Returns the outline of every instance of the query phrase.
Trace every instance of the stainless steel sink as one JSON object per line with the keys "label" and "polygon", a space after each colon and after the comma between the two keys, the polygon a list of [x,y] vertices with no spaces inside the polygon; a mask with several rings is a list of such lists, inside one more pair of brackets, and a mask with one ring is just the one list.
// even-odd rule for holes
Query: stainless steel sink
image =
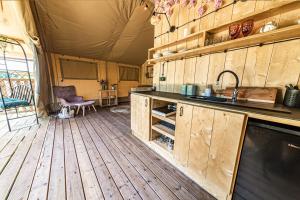
{"label": "stainless steel sink", "polygon": [[227,98],[212,96],[187,96],[186,98],[194,100],[206,101],[217,102],[227,102],[228,100]]}

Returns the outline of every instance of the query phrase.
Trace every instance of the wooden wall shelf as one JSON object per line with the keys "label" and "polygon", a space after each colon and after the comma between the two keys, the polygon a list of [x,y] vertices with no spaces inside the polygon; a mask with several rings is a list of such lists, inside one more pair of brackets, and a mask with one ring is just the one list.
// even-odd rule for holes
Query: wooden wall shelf
{"label": "wooden wall shelf", "polygon": [[287,12],[295,9],[300,8],[300,1],[296,0],[291,1],[283,1],[273,5],[273,6],[253,12],[253,13],[246,15],[222,24],[216,27],[195,33],[192,34],[184,38],[165,44],[161,46],[152,48],[148,50],[148,63],[154,64],[158,62],[169,61],[191,57],[202,54],[206,54],[229,50],[235,48],[239,48],[257,45],[264,43],[268,43],[273,42],[284,40],[295,37],[299,37],[300,35],[297,31],[299,32],[299,26],[297,25],[281,28],[271,32],[261,34],[257,34],[246,37],[207,46],[203,46],[203,43],[198,45],[200,47],[178,53],[168,56],[161,57],[156,59],[152,58],[153,54],[157,51],[183,43],[201,36],[203,37],[204,42],[210,34],[214,34],[228,29],[229,24],[240,23],[249,19],[254,19],[254,21],[262,20],[268,18],[281,12]]}
{"label": "wooden wall shelf", "polygon": [[203,54],[209,54],[233,49],[246,47],[275,42],[300,37],[300,25],[294,25],[264,33],[260,33],[246,37],[240,38],[233,40],[228,41],[202,47],[175,54],[168,56],[163,57],[156,59],[149,59],[147,63],[152,63],[154,64],[158,62],[175,60],[182,59],[190,57],[194,57]]}
{"label": "wooden wall shelf", "polygon": [[150,52],[152,52],[163,49],[173,46],[183,43],[201,36],[205,33],[202,30],[201,32],[197,32],[189,35],[185,37],[169,43],[162,45],[158,47],[154,47],[148,50]]}
{"label": "wooden wall shelf", "polygon": [[152,129],[163,135],[164,135],[172,139],[173,141],[175,138],[175,131],[163,125],[159,124],[154,124],[153,126],[152,124]]}
{"label": "wooden wall shelf", "polygon": [[271,16],[273,16],[279,13],[283,10],[286,12],[290,10],[297,9],[295,8],[300,7],[300,1],[296,0],[292,0],[294,1],[283,1],[275,4],[270,7],[267,7],[263,9],[259,10],[258,10],[247,15],[244,15],[240,17],[230,21],[222,24],[216,27],[209,29],[205,30],[205,32],[210,33],[216,33],[222,30],[228,30],[229,25],[233,24],[237,24],[247,20],[253,19],[255,21],[268,18]]}
{"label": "wooden wall shelf", "polygon": [[175,125],[176,115],[173,115],[166,117],[158,115],[152,112],[152,117],[154,117],[161,120],[165,121],[171,124]]}

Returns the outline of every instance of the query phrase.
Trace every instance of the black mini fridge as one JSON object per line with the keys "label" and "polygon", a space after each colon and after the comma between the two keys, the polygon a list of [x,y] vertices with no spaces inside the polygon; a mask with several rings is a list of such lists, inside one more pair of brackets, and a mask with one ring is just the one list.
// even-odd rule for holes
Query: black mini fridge
{"label": "black mini fridge", "polygon": [[259,120],[250,119],[247,128],[238,171],[234,192],[233,199],[240,200],[260,200],[258,199],[271,200],[300,200],[300,129],[296,127],[283,125],[276,123],[271,123]]}

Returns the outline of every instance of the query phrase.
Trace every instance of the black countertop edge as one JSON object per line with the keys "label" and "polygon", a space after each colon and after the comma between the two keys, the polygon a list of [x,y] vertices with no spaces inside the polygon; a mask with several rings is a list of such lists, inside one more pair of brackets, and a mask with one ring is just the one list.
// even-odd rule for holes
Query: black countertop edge
{"label": "black countertop edge", "polygon": [[257,114],[279,118],[298,121],[300,124],[300,109],[298,108],[289,108],[287,109],[291,112],[290,113],[286,113],[282,112],[274,111],[267,110],[255,108],[242,107],[237,105],[224,104],[212,102],[201,101],[188,99],[184,96],[180,94],[176,93],[163,92],[155,91],[148,91],[144,92],[132,92],[134,93],[148,96],[153,97],[157,97],[169,99],[175,101],[196,105],[203,106],[208,105],[206,106],[211,106],[222,109],[222,108],[227,109],[229,109],[233,111],[245,113],[252,113]]}

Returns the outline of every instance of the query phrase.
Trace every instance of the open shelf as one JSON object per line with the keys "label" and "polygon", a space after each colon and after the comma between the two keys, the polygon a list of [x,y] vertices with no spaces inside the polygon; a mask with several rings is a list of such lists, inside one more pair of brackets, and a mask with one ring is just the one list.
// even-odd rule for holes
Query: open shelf
{"label": "open shelf", "polygon": [[152,129],[163,135],[168,137],[173,140],[175,140],[175,130],[172,129],[167,127],[168,126],[165,126],[161,124],[154,124],[153,126],[152,124]]}
{"label": "open shelf", "polygon": [[151,52],[167,48],[171,46],[174,46],[188,41],[196,38],[200,36],[203,36],[204,32],[203,31],[199,32],[193,33],[185,37],[169,43],[167,43],[158,47],[154,47],[149,49],[148,51]]}
{"label": "open shelf", "polygon": [[170,154],[171,156],[173,154],[173,150],[168,149],[167,144],[166,143],[162,143],[156,140],[151,141],[152,144],[156,146],[160,149]]}
{"label": "open shelf", "polygon": [[215,33],[220,31],[218,30],[227,29],[228,29],[229,25],[243,22],[244,21],[251,19],[253,19],[256,21],[263,19],[265,19],[271,16],[278,14],[284,10],[286,10],[285,12],[288,10],[295,9],[295,6],[300,6],[300,2],[297,0],[293,0],[291,1],[284,1],[276,3],[263,9],[258,10],[248,14],[249,15],[242,15],[242,16],[213,28],[205,30],[206,32],[211,33]]}
{"label": "open shelf", "polygon": [[169,116],[165,117],[160,115],[158,115],[152,112],[152,117],[154,117],[158,119],[162,120],[171,124],[175,125],[176,121],[175,123],[176,119],[176,114]]}
{"label": "open shelf", "polygon": [[155,63],[165,61],[169,61],[186,58],[188,57],[192,57],[203,54],[214,53],[228,50],[237,48],[253,46],[267,43],[280,41],[288,39],[300,37],[300,25],[292,25],[294,26],[290,26],[274,30],[269,32],[256,34],[250,36],[224,42],[212,45],[210,45],[183,52],[168,56],[163,57],[156,59],[151,59],[147,61],[150,63]]}
{"label": "open shelf", "polygon": [[258,10],[251,13],[247,15],[242,16],[213,28],[197,32],[190,35],[186,37],[163,45],[158,47],[152,48],[148,50],[148,64],[154,64],[158,62],[169,61],[187,58],[190,57],[194,57],[198,55],[214,53],[228,50],[236,48],[240,48],[258,45],[268,43],[280,41],[292,38],[300,37],[300,25],[296,25],[284,27],[276,30],[265,33],[260,33],[237,39],[206,46],[198,44],[198,48],[191,49],[186,51],[173,54],[168,56],[164,56],[156,59],[152,58],[153,53],[158,50],[167,48],[195,38],[199,36],[203,36],[203,43],[209,35],[217,33],[228,29],[229,25],[242,22],[250,19],[254,19],[256,21],[267,19],[272,16],[291,11],[296,9],[300,7],[300,1],[296,0],[291,1],[284,1],[274,4],[270,7]]}

